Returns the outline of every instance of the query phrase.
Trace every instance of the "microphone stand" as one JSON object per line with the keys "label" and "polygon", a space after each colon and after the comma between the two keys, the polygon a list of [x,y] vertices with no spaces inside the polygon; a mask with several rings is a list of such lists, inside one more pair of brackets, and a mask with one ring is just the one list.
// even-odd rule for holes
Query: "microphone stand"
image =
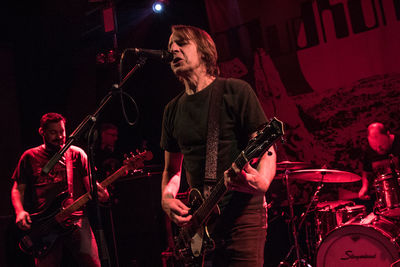
{"label": "microphone stand", "polygon": [[73,142],[77,140],[81,135],[88,127],[88,123],[91,122],[96,123],[98,117],[100,113],[111,99],[115,92],[122,92],[122,87],[134,72],[145,64],[147,58],[143,57],[140,57],[135,65],[124,78],[119,84],[114,84],[112,89],[101,102],[100,105],[93,115],[89,115],[84,119],[67,139],[64,146],[56,153],[52,157],[46,164],[42,169],[41,173],[46,175],[52,170],[55,165],[61,158],[69,147],[71,146]]}
{"label": "microphone stand", "polygon": [[[99,257],[102,267],[108,267],[112,266],[111,263],[107,242],[105,237],[100,207],[98,199],[97,184],[98,177],[97,177],[95,164],[94,163],[95,152],[94,151],[94,146],[96,139],[96,132],[94,136],[92,143],[88,140],[89,144],[90,142],[88,155],[89,161],[89,179],[91,186],[92,203],[94,204],[95,214],[94,226],[96,234],[95,236],[98,238],[98,243]],[[95,125],[93,125],[88,135],[88,139],[90,139],[93,130]]]}
{"label": "microphone stand", "polygon": [[[52,157],[41,170],[41,174],[47,175],[54,167],[71,145],[74,142],[79,139],[83,132],[86,131],[90,124],[92,124],[91,129],[93,129],[97,121],[100,114],[116,93],[122,94],[122,87],[131,76],[141,67],[145,64],[147,58],[143,56],[140,56],[135,65],[122,80],[119,84],[114,84],[113,87],[108,94],[104,97],[99,106],[93,115],[88,115],[78,126],[67,139],[64,146],[56,153]],[[92,155],[92,146],[90,146],[88,159],[93,162],[89,164],[88,174],[91,188],[90,189],[92,200],[96,208],[97,230],[99,256],[102,267],[111,267],[110,259],[102,226],[100,213],[100,209],[98,204],[97,185],[95,177],[91,174],[95,173],[95,166]],[[90,140],[91,136],[88,136],[88,140]]]}

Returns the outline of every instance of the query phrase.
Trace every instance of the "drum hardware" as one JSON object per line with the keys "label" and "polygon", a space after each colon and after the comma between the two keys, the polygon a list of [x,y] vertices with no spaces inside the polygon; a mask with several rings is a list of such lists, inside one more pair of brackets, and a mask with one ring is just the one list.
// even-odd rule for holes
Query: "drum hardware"
{"label": "drum hardware", "polygon": [[349,207],[345,207],[339,210],[339,214],[341,217],[341,224],[348,224],[352,223],[357,220],[360,219],[364,218],[366,215],[366,207],[363,205],[356,205]]}
{"label": "drum hardware", "polygon": [[374,182],[374,186],[376,193],[377,199],[375,203],[374,212],[383,216],[390,217],[400,217],[400,190],[398,182],[399,173],[393,173],[383,174],[376,178]]}
{"label": "drum hardware", "polygon": [[[293,244],[285,258],[279,265],[280,267],[287,266],[297,267],[300,266],[310,266],[304,258],[301,258],[298,237],[298,233],[308,217],[307,215],[312,212],[319,213],[325,212],[324,216],[328,215],[331,220],[329,224],[321,218],[316,219],[318,228],[315,234],[319,234],[318,240],[314,239],[310,243],[309,234],[306,228],[306,243],[309,253],[308,262],[314,261],[311,255],[315,255],[316,250],[324,240],[327,235],[344,225],[351,224],[364,218],[366,214],[366,208],[362,205],[356,205],[351,201],[331,201],[331,203],[321,203],[314,205],[318,200],[318,196],[325,183],[348,183],[360,181],[361,177],[353,173],[339,170],[321,169],[299,169],[304,166],[311,166],[304,163],[294,162],[281,162],[277,168],[278,171],[287,168],[276,177],[283,180],[286,185],[287,197],[290,214],[290,226],[293,238]],[[298,225],[296,226],[293,208],[293,197],[289,185],[289,180],[297,180],[309,182],[318,182],[318,185],[313,194],[310,201],[307,205],[306,210],[301,214]],[[293,265],[288,264],[288,259],[294,250],[296,254],[296,259]],[[320,227],[326,227],[325,231]]]}
{"label": "drum hardware", "polygon": [[390,265],[390,267],[396,267],[397,266],[398,267],[400,264],[400,259],[398,260],[397,260]]}
{"label": "drum hardware", "polygon": [[338,200],[340,201],[329,201],[321,202],[316,205],[315,214],[316,231],[315,235],[316,239],[315,242],[317,246],[328,233],[337,227],[341,224],[341,219],[337,215],[339,210],[344,208],[347,206],[353,206],[355,203],[351,201],[344,201]]}
{"label": "drum hardware", "polygon": [[323,183],[337,183],[356,182],[361,180],[361,177],[359,175],[349,172],[337,170],[327,169],[306,169],[302,170],[297,170],[290,173],[291,178],[313,182],[321,182],[319,177],[323,176]]}
{"label": "drum hardware", "polygon": [[284,260],[280,262],[279,266],[281,267],[285,266],[289,266],[287,261],[294,249],[296,253],[296,259],[291,266],[294,267],[312,267],[306,260],[300,257],[300,249],[298,241],[298,231],[302,226],[306,219],[311,207],[312,207],[321,189],[323,188],[324,184],[323,185],[324,180],[325,172],[320,172],[321,178],[319,178],[319,184],[316,189],[309,204],[308,205],[305,212],[300,216],[301,219],[298,226],[296,227],[294,218],[293,205],[293,198],[290,192],[289,179],[295,171],[291,172],[287,169],[284,173],[284,179],[286,183],[287,195],[289,205],[290,217],[290,221],[292,232],[293,239],[294,243],[289,250],[288,254],[286,255]]}
{"label": "drum hardware", "polygon": [[396,167],[394,161],[394,156],[393,154],[389,154],[389,158],[390,168],[392,176],[396,178],[398,188],[400,188],[400,183],[398,179],[399,178],[399,174],[397,170],[396,171]]}
{"label": "drum hardware", "polygon": [[[270,185],[270,188],[267,193],[267,197],[268,203],[273,202],[273,208],[282,207],[286,207],[289,214],[289,206],[287,198],[287,192],[285,178],[286,180],[285,171],[287,170],[292,171],[301,169],[306,168],[313,167],[313,165],[309,163],[301,162],[282,161],[277,163],[277,169],[276,174],[273,180]],[[310,198],[314,191],[314,185],[305,181],[297,180],[290,180],[290,185],[293,202],[293,206],[296,207],[300,205],[303,206],[307,205]]]}
{"label": "drum hardware", "polygon": [[320,244],[325,237],[333,230],[345,224],[351,223],[356,220],[364,218],[366,215],[366,207],[363,205],[355,205],[355,203],[351,201],[329,201],[325,202],[319,203],[318,202],[315,214],[315,219],[317,228],[316,235],[316,248]]}
{"label": "drum hardware", "polygon": [[[324,186],[323,181],[323,175],[321,181],[315,191],[311,199],[311,200],[306,209],[306,211],[301,214],[300,219],[301,219],[298,225],[297,230],[297,234],[302,227],[305,222],[306,219],[308,214],[310,213],[311,208],[318,199],[318,195],[323,187]],[[309,234],[307,231],[307,227],[306,229],[306,243],[309,254],[310,255],[311,255],[312,248],[311,247],[312,245],[309,239]],[[302,266],[312,266],[310,265],[299,265]],[[310,260],[312,260],[310,256],[309,261]]]}
{"label": "drum hardware", "polygon": [[281,161],[283,162],[278,162],[276,168],[277,171],[282,171],[291,170],[291,171],[295,170],[299,170],[303,169],[312,168],[313,166],[312,164],[304,162],[297,162],[285,161]]}

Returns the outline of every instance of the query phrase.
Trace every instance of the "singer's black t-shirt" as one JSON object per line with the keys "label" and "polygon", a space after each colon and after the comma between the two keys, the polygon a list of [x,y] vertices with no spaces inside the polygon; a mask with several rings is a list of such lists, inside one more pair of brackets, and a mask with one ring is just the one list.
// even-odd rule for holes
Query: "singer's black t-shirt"
{"label": "singer's black t-shirt", "polygon": [[367,172],[372,172],[376,179],[379,175],[391,173],[392,172],[391,165],[390,157],[393,156],[393,166],[397,171],[400,170],[399,166],[400,158],[400,137],[396,134],[390,151],[386,154],[382,155],[379,154],[369,147],[368,148],[365,153],[363,163],[363,170]]}
{"label": "singer's black t-shirt", "polygon": [[[203,187],[205,168],[209,102],[211,101],[211,91],[220,86],[224,86],[221,106],[220,129],[221,133],[219,139],[217,179],[222,179],[224,170],[228,169],[237,156],[246,146],[250,135],[256,131],[259,127],[267,121],[261,106],[253,90],[248,83],[240,80],[231,78],[229,79],[217,78],[214,82],[196,94],[190,95],[183,93],[172,100],[166,107],[164,112],[162,133],[161,138],[161,148],[170,152],[181,152],[184,156],[183,164],[188,182],[191,188],[198,188],[201,192]],[[263,205],[263,199],[262,195],[251,195],[243,193],[235,192],[235,196],[243,198],[252,198],[251,202],[243,199],[243,203],[249,203],[253,202],[259,204],[253,206],[258,207]],[[233,191],[229,191],[225,196],[220,206],[225,206]]]}

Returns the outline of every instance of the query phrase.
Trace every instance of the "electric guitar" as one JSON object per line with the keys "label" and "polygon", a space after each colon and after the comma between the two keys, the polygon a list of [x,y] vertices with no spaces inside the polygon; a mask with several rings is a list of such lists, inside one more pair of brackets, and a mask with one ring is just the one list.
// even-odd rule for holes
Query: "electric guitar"
{"label": "electric guitar", "polygon": [[[218,203],[228,190],[223,178],[218,180],[214,188],[211,192],[209,197],[204,200],[201,193],[195,188],[190,191],[188,199],[188,203],[191,208],[192,219],[188,225],[181,228],[178,235],[175,239],[174,256],[177,261],[184,266],[192,266],[196,263],[200,265],[203,260],[206,253],[214,249],[215,244],[210,236],[207,228],[207,224],[214,210],[219,210]],[[270,122],[257,132],[256,136],[250,140],[247,146],[239,155],[234,162],[240,170],[251,160],[261,156],[284,134],[283,123],[274,117]],[[236,175],[233,169],[229,167],[228,171],[234,176]]]}
{"label": "electric guitar", "polygon": [[[58,237],[71,231],[74,227],[66,226],[64,222],[69,218],[72,213],[78,210],[92,198],[89,192],[88,192],[77,199],[71,204],[64,208],[63,204],[70,196],[67,191],[58,195],[48,208],[38,213],[30,214],[32,222],[31,227],[29,230],[23,232],[22,237],[19,242],[19,247],[22,251],[35,257],[40,257],[46,255]],[[144,151],[125,160],[123,166],[100,183],[103,188],[105,188],[119,178],[126,175],[129,170],[134,170],[143,167],[143,161],[151,160],[153,156],[151,151]]]}

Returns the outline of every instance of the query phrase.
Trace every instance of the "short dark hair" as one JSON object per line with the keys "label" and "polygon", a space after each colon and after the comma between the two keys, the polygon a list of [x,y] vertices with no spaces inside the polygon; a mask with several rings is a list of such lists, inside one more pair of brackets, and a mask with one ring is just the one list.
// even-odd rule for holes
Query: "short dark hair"
{"label": "short dark hair", "polygon": [[51,123],[56,123],[62,121],[63,121],[65,125],[66,121],[66,120],[61,114],[55,113],[45,113],[41,118],[40,123],[40,127],[43,129],[47,129],[48,125]]}
{"label": "short dark hair", "polygon": [[179,37],[185,40],[192,40],[196,44],[202,59],[206,66],[207,74],[214,76],[219,76],[219,69],[217,63],[218,56],[215,44],[213,40],[207,32],[199,28],[193,26],[183,25],[174,25],[170,28],[172,29],[172,34],[176,34]]}
{"label": "short dark hair", "polygon": [[101,123],[100,132],[102,133],[107,130],[111,129],[116,130],[118,131],[118,127],[111,123],[103,123],[102,125]]}

